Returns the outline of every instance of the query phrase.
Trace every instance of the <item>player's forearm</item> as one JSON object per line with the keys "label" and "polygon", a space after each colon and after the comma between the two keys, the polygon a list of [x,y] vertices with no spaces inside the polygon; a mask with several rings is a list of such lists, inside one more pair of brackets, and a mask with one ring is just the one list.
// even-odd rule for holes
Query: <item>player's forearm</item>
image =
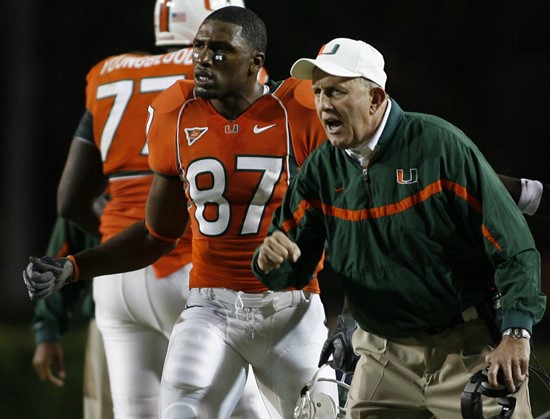
{"label": "player's forearm", "polygon": [[498,176],[516,203],[518,202],[522,191],[521,179],[507,176],[500,174]]}
{"label": "player's forearm", "polygon": [[144,222],[140,221],[129,227],[106,242],[94,248],[79,253],[74,255],[78,269],[79,279],[90,279],[97,276],[131,271],[143,268],[150,265],[164,255],[170,252],[175,245],[171,243],[160,240],[150,235],[145,227]]}
{"label": "player's forearm", "polygon": [[100,213],[97,212],[96,203],[100,198],[101,196],[81,192],[78,194],[71,194],[67,193],[63,194],[58,194],[57,203],[57,208],[58,214],[78,227],[82,230],[100,239],[101,235],[99,230],[100,224]]}
{"label": "player's forearm", "polygon": [[93,209],[91,209],[85,213],[81,212],[76,216],[64,217],[77,226],[82,230],[92,235],[97,238],[101,238],[100,229],[100,218],[94,213]]}

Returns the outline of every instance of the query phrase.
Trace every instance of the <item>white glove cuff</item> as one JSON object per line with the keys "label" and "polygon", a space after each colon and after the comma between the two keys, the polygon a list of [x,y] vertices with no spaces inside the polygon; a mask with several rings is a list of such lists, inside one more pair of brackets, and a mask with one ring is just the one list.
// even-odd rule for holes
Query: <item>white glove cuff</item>
{"label": "white glove cuff", "polygon": [[530,215],[534,215],[539,206],[542,195],[543,189],[543,184],[539,181],[522,178],[521,181],[522,188],[518,204],[519,209],[524,213]]}

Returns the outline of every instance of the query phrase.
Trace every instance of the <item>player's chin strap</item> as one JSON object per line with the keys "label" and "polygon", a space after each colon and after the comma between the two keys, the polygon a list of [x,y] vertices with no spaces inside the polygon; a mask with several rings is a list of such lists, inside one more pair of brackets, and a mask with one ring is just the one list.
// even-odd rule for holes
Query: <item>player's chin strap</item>
{"label": "player's chin strap", "polygon": [[[510,395],[510,392],[503,386],[496,388],[491,387],[488,381],[486,368],[473,375],[466,385],[461,397],[461,413],[464,419],[484,419],[483,412],[483,405],[482,396],[497,398],[497,402],[502,408],[501,412],[496,416],[491,417],[491,419],[504,419],[511,418],[516,405],[516,399]],[[516,384],[516,389],[514,393],[519,390],[521,384]]]}

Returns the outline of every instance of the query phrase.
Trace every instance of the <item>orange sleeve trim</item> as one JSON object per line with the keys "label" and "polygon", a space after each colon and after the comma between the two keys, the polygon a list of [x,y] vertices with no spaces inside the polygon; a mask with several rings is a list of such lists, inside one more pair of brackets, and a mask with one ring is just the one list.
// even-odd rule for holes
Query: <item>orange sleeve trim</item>
{"label": "orange sleeve trim", "polygon": [[285,220],[282,227],[286,232],[297,226],[307,210],[311,208],[321,209],[325,215],[339,218],[343,220],[352,221],[360,221],[373,218],[380,218],[386,216],[390,216],[408,209],[416,205],[445,190],[452,192],[458,197],[464,200],[477,212],[482,213],[482,203],[469,193],[465,187],[453,182],[445,180],[438,180],[429,185],[425,188],[417,193],[393,204],[383,206],[370,209],[355,210],[351,210],[334,207],[323,203],[319,201],[301,201],[293,215],[293,219]]}
{"label": "orange sleeve trim", "polygon": [[73,277],[73,281],[71,282],[76,282],[80,280],[80,271],[75,258],[73,255],[67,255],[66,258],[70,260],[72,263],[74,268]]}
{"label": "orange sleeve trim", "polygon": [[159,234],[154,231],[147,222],[146,220],[145,222],[145,226],[149,233],[150,234],[154,237],[162,241],[175,244],[179,242],[180,238],[181,237],[175,238],[167,237]]}
{"label": "orange sleeve trim", "polygon": [[480,201],[468,192],[466,188],[454,182],[451,182],[446,180],[442,180],[441,182],[444,188],[455,193],[459,197],[463,199],[476,211],[481,214],[483,211],[483,207]]}
{"label": "orange sleeve trim", "polygon": [[502,251],[502,248],[498,242],[494,237],[489,231],[485,225],[483,223],[482,228],[482,232],[484,237],[490,242],[494,245],[497,250]]}

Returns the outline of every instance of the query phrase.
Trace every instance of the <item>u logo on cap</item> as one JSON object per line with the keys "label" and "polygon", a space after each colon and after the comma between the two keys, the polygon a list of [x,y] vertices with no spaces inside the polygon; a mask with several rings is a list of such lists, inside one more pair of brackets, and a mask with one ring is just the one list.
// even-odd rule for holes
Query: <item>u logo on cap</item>
{"label": "u logo on cap", "polygon": [[327,51],[325,51],[327,46],[327,44],[324,44],[318,54],[319,55],[332,55],[336,53],[340,46],[340,44],[335,44],[332,49],[333,50]]}

